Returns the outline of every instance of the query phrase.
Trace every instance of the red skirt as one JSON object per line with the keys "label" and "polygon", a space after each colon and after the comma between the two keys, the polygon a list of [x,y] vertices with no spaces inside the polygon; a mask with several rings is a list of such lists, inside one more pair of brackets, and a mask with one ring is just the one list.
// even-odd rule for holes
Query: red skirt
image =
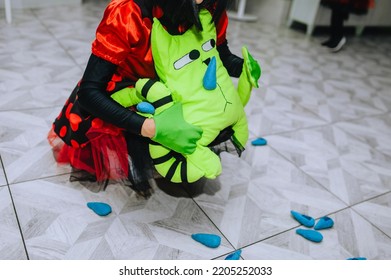
{"label": "red skirt", "polygon": [[86,136],[89,141],[78,147],[71,146],[64,143],[62,139],[55,133],[53,128],[49,131],[48,140],[52,147],[54,156],[57,162],[61,164],[69,164],[76,169],[85,171],[94,176],[98,182],[109,180],[128,180],[129,170],[128,153],[125,139],[120,129],[110,125],[105,125],[100,128],[96,128],[92,127],[87,131]]}

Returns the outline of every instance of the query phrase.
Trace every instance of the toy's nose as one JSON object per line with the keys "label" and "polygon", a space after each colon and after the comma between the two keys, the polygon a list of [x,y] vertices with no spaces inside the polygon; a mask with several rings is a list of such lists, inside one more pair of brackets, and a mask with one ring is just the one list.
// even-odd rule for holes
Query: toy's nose
{"label": "toy's nose", "polygon": [[214,57],[212,57],[209,63],[206,71],[204,75],[203,81],[203,85],[206,90],[213,90],[215,89],[217,85],[216,76],[216,58]]}

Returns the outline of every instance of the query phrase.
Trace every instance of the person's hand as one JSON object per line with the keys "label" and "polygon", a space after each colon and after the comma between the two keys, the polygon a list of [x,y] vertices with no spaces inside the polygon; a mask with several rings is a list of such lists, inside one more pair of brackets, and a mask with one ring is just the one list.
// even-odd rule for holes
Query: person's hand
{"label": "person's hand", "polygon": [[155,126],[155,135],[151,139],[157,142],[170,149],[182,154],[190,154],[194,152],[196,148],[196,142],[201,138],[202,134],[202,129],[186,122],[183,117],[182,105],[180,103],[176,103],[160,113],[155,115],[153,118]]}
{"label": "person's hand", "polygon": [[154,135],[155,137],[156,130],[155,121],[151,118],[146,118],[142,126],[141,131],[141,135],[145,137],[152,138]]}

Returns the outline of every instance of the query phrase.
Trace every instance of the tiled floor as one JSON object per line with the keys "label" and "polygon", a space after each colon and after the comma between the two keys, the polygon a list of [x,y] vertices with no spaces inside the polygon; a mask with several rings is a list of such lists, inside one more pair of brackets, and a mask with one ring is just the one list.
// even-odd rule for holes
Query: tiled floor
{"label": "tiled floor", "polygon": [[[250,126],[250,141],[258,137],[266,138],[269,145],[260,147],[248,146],[242,158],[223,153],[223,174],[216,180],[201,181],[189,189],[160,185],[149,200],[140,199],[128,188],[110,184],[106,191],[97,192],[69,180],[70,168],[57,166],[53,159],[46,137],[48,130],[74,85],[80,77],[90,52],[90,45],[106,1],[94,1],[79,7],[54,7],[42,9],[14,10],[12,25],[0,19],[0,259],[221,259],[234,250],[242,249],[242,259],[342,259],[361,256],[370,259],[391,259],[391,33],[373,34],[366,32],[360,39],[349,35],[347,47],[339,53],[332,54],[318,44],[325,36],[306,37],[300,30],[273,27],[257,23],[230,22],[228,39],[233,52],[240,53],[240,47],[246,44],[263,69],[260,88],[255,90],[246,108]],[[295,229],[302,228],[290,215],[292,209],[316,218],[327,215],[335,220],[334,228],[321,231],[325,239],[320,243],[313,243],[296,234]],[[215,233],[222,237],[222,245],[214,250],[194,242],[189,235],[199,232]],[[90,201],[103,201],[112,205],[113,213],[105,217],[96,216],[85,204]]]}

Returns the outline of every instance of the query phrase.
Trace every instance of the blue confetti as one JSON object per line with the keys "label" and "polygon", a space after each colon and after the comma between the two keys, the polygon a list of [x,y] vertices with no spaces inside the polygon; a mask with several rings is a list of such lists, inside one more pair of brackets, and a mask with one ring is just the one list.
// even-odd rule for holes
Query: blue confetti
{"label": "blue confetti", "polygon": [[254,146],[263,146],[267,144],[267,143],[266,139],[262,138],[258,138],[254,140],[250,143]]}
{"label": "blue confetti", "polygon": [[87,204],[88,208],[89,208],[94,211],[97,215],[101,216],[105,216],[111,213],[112,211],[112,210],[111,206],[105,203],[101,202],[88,202]]}

